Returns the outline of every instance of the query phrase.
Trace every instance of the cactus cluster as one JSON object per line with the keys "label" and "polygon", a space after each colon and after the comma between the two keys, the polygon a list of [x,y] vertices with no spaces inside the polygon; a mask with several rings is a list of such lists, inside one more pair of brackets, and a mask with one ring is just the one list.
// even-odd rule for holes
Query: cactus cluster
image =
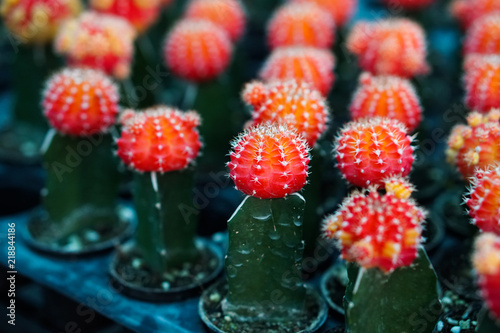
{"label": "cactus cluster", "polygon": [[471,55],[466,58],[464,66],[465,70],[465,86],[466,94],[465,103],[469,109],[481,112],[487,112],[494,108],[500,108],[500,88],[497,83],[500,79],[500,55],[487,55],[483,56],[479,55]]}
{"label": "cactus cluster", "polygon": [[495,109],[486,114],[475,112],[470,113],[467,118],[467,125],[457,125],[453,128],[448,141],[448,148],[446,152],[448,161],[457,166],[464,179],[468,179],[474,175],[474,171],[478,168],[485,168],[496,163],[500,160],[500,111]]}
{"label": "cactus cluster", "polygon": [[402,176],[409,175],[414,159],[413,153],[414,149],[411,145],[413,138],[407,134],[405,126],[398,121],[386,118],[372,118],[348,123],[342,130],[336,140],[335,149],[338,166],[343,175],[351,184],[362,187],[366,187],[370,185],[383,184],[383,180],[388,177],[397,175]]}
{"label": "cactus cluster", "polygon": [[349,108],[352,119],[356,120],[362,118],[385,117],[398,120],[407,126],[409,132],[414,131],[420,123],[422,116],[422,109],[419,99],[411,82],[405,79],[394,76],[374,76],[368,73],[365,73],[360,76],[359,86],[355,93]]}
{"label": "cactus cluster", "polygon": [[426,61],[427,53],[424,32],[422,28],[417,24],[407,19],[399,18],[383,19],[376,22],[361,22],[356,24],[348,37],[347,44],[348,50],[357,56],[360,67],[365,70],[377,75],[392,75],[404,77],[412,77],[417,75],[426,74],[429,70],[429,66]]}
{"label": "cactus cluster", "polygon": [[325,98],[309,84],[304,82],[300,83],[296,81],[277,82],[266,84],[259,82],[253,82],[246,85],[243,94],[243,100],[248,104],[252,106],[252,119],[249,125],[251,126],[267,122],[273,122],[284,123],[297,130],[297,132],[305,138],[309,146],[313,147],[320,136],[326,129],[326,124],[329,118],[328,111]]}
{"label": "cactus cluster", "polygon": [[500,54],[500,14],[496,12],[486,15],[485,15],[474,22],[467,31],[464,43],[464,54]]}
{"label": "cactus cluster", "polygon": [[490,13],[500,10],[500,2],[492,0],[455,0],[452,4],[450,8],[452,15],[456,17],[461,23],[466,29],[478,19]]}
{"label": "cactus cluster", "polygon": [[354,13],[357,7],[357,0],[290,0],[290,2],[303,3],[314,3],[320,6],[330,14],[333,18],[337,26],[343,26],[350,20]]}

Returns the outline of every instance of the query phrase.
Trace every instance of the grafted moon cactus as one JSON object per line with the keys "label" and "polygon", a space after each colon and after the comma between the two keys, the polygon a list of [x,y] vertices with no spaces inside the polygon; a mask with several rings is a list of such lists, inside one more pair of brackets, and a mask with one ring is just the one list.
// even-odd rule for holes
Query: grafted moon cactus
{"label": "grafted moon cactus", "polygon": [[471,55],[466,58],[464,66],[465,68],[465,88],[466,92],[465,103],[469,109],[484,113],[488,112],[493,108],[500,108],[500,89],[497,84],[498,80],[500,80],[500,55],[487,55],[483,56],[479,55]]}
{"label": "grafted moon cactus", "polygon": [[465,28],[467,28],[477,20],[485,15],[492,13],[496,11],[500,10],[500,2],[496,1],[488,0],[455,0],[450,7],[451,14],[456,17]]}
{"label": "grafted moon cactus", "polygon": [[467,31],[464,43],[464,52],[466,55],[471,54],[500,54],[500,15],[497,11],[491,14],[485,15],[474,22]]}
{"label": "grafted moon cactus", "polygon": [[320,6],[333,17],[334,21],[337,26],[344,26],[351,18],[355,12],[357,8],[357,0],[290,0],[290,2],[303,3],[314,3]]}

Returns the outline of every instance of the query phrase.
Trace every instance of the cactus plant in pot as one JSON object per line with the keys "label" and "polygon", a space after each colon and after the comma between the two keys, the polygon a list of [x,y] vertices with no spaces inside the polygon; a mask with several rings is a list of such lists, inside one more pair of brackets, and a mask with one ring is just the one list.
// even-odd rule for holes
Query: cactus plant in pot
{"label": "cactus plant in pot", "polygon": [[326,318],[326,306],[313,289],[304,285],[301,276],[301,267],[304,244],[302,238],[304,208],[305,204],[304,198],[298,193],[306,183],[309,159],[307,143],[292,130],[281,124],[266,123],[248,129],[234,141],[229,164],[231,178],[238,189],[247,195],[228,222],[229,242],[226,264],[226,283],[222,282],[211,287],[203,293],[199,306],[201,318],[212,331],[219,332],[260,332],[265,331],[288,332],[312,332],[320,327]]}
{"label": "cactus plant in pot", "polygon": [[30,244],[40,250],[62,254],[82,254],[111,247],[131,232],[131,212],[125,207],[118,205],[118,189],[121,177],[118,168],[118,159],[113,155],[111,130],[118,112],[118,90],[114,83],[103,73],[95,70],[74,68],[61,70],[48,81],[44,96],[43,105],[44,113],[53,128],[48,132],[42,148],[42,159],[47,176],[46,187],[42,192],[43,209],[39,210],[28,223],[26,236]]}
{"label": "cactus plant in pot", "polygon": [[127,110],[121,115],[122,133],[117,142],[118,148],[117,152],[122,161],[134,171],[133,197],[138,223],[138,227],[133,240],[119,248],[111,264],[110,273],[113,280],[122,286],[121,290],[130,296],[155,301],[176,299],[192,295],[218,275],[222,269],[222,255],[220,249],[208,241],[196,237],[196,217],[193,199],[193,163],[200,151],[201,143],[197,128],[200,124],[200,117],[194,111],[184,112],[165,106],[156,106],[140,112]]}

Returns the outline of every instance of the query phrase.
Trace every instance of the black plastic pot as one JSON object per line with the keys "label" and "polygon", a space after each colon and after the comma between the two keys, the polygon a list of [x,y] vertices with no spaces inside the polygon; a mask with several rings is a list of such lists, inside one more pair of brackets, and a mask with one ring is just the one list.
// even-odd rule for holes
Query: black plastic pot
{"label": "black plastic pot", "polygon": [[334,264],[322,277],[320,284],[320,288],[322,295],[326,301],[328,305],[333,311],[335,315],[343,317],[345,315],[345,311],[343,307],[343,299],[348,281],[347,271],[347,267],[344,261],[339,258]]}

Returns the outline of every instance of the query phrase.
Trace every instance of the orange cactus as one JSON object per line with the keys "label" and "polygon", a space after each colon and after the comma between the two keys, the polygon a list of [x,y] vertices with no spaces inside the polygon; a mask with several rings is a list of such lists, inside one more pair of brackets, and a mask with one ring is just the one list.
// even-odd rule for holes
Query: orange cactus
{"label": "orange cactus", "polygon": [[376,184],[382,185],[385,178],[392,176],[407,176],[411,169],[414,159],[412,143],[413,138],[407,135],[405,126],[396,120],[385,118],[373,118],[354,122],[347,124],[336,139],[335,150],[339,169],[343,175],[351,184],[362,187]]}
{"label": "orange cactus", "polygon": [[267,122],[275,122],[287,124],[288,126],[297,130],[299,134],[305,138],[309,146],[313,147],[317,140],[326,129],[326,124],[328,120],[328,111],[325,98],[316,90],[307,83],[298,83],[295,81],[287,81],[285,82],[277,82],[266,85],[260,82],[253,82],[246,85],[243,94],[243,100],[253,108],[251,126]]}
{"label": "orange cactus", "polygon": [[458,125],[454,127],[448,140],[447,158],[449,163],[457,165],[459,171],[465,179],[472,177],[476,168],[485,168],[500,162],[500,123],[499,125],[500,114],[500,110],[492,110],[490,113],[483,115],[477,112],[470,113],[467,119],[468,125]]}
{"label": "orange cactus", "polygon": [[56,33],[58,28],[63,21],[76,16],[81,11],[82,5],[80,0],[60,0],[56,1],[52,0],[5,0],[0,6],[0,13],[6,26],[22,43],[43,44],[52,40]]}
{"label": "orange cactus", "polygon": [[324,8],[333,18],[337,26],[342,26],[346,24],[350,20],[357,8],[357,0],[290,0],[291,2],[306,3],[314,3]]}
{"label": "orange cactus", "polygon": [[245,13],[241,3],[237,0],[191,0],[188,5],[185,15],[186,18],[208,20],[224,29],[229,35],[232,41],[236,41],[240,39],[245,29],[246,21]]}
{"label": "orange cactus", "polygon": [[407,19],[386,19],[375,22],[359,22],[353,29],[348,37],[347,44],[348,50],[357,56],[361,68],[374,74],[379,75],[392,75],[404,77],[411,77],[429,72],[429,66],[426,61],[427,54],[424,31],[417,23]]}
{"label": "orange cactus", "polygon": [[268,82],[278,80],[294,80],[307,82],[311,84],[324,95],[328,94],[334,82],[334,73],[335,59],[333,55],[329,50],[306,47],[283,47],[274,50],[264,65],[259,74],[260,78]]}
{"label": "orange cactus", "polygon": [[500,55],[487,55],[485,56],[471,55],[466,58],[464,66],[465,70],[465,87],[466,93],[465,104],[472,110],[483,112],[487,112],[494,108],[500,108],[500,87],[498,83],[500,80]]}
{"label": "orange cactus", "polygon": [[428,6],[429,6],[437,0],[383,0],[385,4],[391,8],[393,7],[396,8],[401,8],[409,10],[415,10],[424,8]]}
{"label": "orange cactus", "polygon": [[469,215],[471,216],[473,224],[477,225],[483,232],[493,232],[500,236],[500,166],[498,166],[477,170],[471,182],[470,198],[464,200],[469,208]]}
{"label": "orange cactus", "polygon": [[127,20],[141,33],[154,23],[158,17],[161,9],[161,0],[90,0],[90,7],[97,12],[119,16]]}
{"label": "orange cactus", "polygon": [[51,77],[48,82],[43,98],[43,107],[44,113],[52,127],[61,133],[76,136],[86,136],[105,131],[115,123],[115,119],[118,112],[118,102],[119,100],[118,89],[114,83],[103,73],[99,71],[88,69],[64,69]]}
{"label": "orange cactus", "polygon": [[479,277],[478,282],[481,294],[492,315],[498,320],[500,320],[500,237],[491,233],[485,233],[478,237],[475,243],[475,251],[472,259],[474,267]]}
{"label": "orange cactus", "polygon": [[55,41],[55,48],[57,52],[67,56],[68,63],[73,66],[82,66],[99,69],[119,79],[123,79],[128,77],[130,73],[130,66],[133,55],[133,43],[136,36],[135,29],[125,20],[121,18],[109,15],[92,12],[86,12],[76,19],[66,22],[60,29]]}
{"label": "orange cactus", "polygon": [[455,0],[452,4],[450,8],[452,15],[456,17],[461,23],[467,29],[474,21],[483,16],[500,10],[500,2],[496,0]]}
{"label": "orange cactus", "polygon": [[418,255],[418,248],[421,242],[422,224],[425,218],[425,212],[410,199],[398,198],[391,193],[382,195],[372,188],[367,194],[356,191],[344,200],[340,209],[333,215],[326,218],[324,224],[324,231],[327,237],[337,239],[342,251],[342,256],[345,260],[357,263],[364,268],[372,268],[376,267],[387,273],[399,267],[411,265]]}
{"label": "orange cactus", "polygon": [[118,156],[130,167],[141,172],[166,172],[184,169],[190,165],[198,155],[201,147],[200,137],[197,128],[200,124],[200,117],[195,111],[184,112],[164,106],[158,106],[139,112],[128,110],[123,113],[121,120],[123,127],[121,137],[117,140],[118,150]]}
{"label": "orange cactus", "polygon": [[351,104],[349,108],[351,116],[354,120],[362,118],[385,117],[398,120],[407,126],[409,132],[414,131],[420,123],[422,116],[422,109],[419,99],[411,82],[405,79],[393,76],[373,76],[368,73],[364,73],[360,78],[360,85],[355,93]]}
{"label": "orange cactus", "polygon": [[233,148],[230,154],[231,160],[228,164],[231,178],[234,182],[237,189],[246,194],[262,199],[281,198],[301,190],[306,183],[308,171],[309,156],[307,143],[294,131],[281,124],[266,123],[252,128],[242,133],[233,143]]}
{"label": "orange cactus", "polygon": [[486,15],[476,20],[467,31],[464,44],[464,54],[472,54],[476,53],[481,54],[500,54],[500,13],[494,13],[492,14]]}
{"label": "orange cactus", "polygon": [[197,82],[206,81],[214,78],[223,72],[229,64],[232,51],[232,45],[228,35],[223,29],[209,21],[201,20],[186,19],[179,22],[172,30],[167,38],[164,48],[164,55],[167,65],[173,73],[187,80]]}
{"label": "orange cactus", "polygon": [[268,43],[272,49],[285,46],[308,46],[322,48],[330,48],[334,43],[335,24],[333,18],[321,7],[313,3],[288,3],[278,9],[268,25]]}

